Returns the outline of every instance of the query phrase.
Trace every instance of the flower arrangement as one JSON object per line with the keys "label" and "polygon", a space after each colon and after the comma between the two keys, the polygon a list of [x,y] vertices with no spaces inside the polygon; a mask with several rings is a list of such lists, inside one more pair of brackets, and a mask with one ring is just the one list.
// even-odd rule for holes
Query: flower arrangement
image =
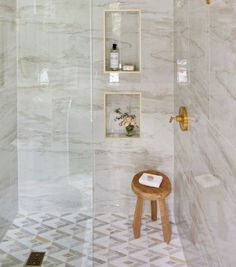
{"label": "flower arrangement", "polygon": [[136,115],[127,113],[128,112],[123,113],[121,110],[121,108],[116,108],[114,112],[118,114],[119,114],[115,119],[115,121],[120,121],[119,125],[125,127],[127,134],[127,136],[132,136],[135,128],[139,128],[136,121]]}

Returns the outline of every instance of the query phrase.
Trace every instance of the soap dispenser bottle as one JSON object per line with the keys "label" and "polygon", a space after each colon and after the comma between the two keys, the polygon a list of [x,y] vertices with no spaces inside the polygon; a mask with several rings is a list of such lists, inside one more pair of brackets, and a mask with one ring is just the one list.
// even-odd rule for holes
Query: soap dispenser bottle
{"label": "soap dispenser bottle", "polygon": [[110,52],[110,68],[112,71],[116,71],[119,70],[119,49],[117,48],[117,44],[114,43],[112,46],[112,48]]}

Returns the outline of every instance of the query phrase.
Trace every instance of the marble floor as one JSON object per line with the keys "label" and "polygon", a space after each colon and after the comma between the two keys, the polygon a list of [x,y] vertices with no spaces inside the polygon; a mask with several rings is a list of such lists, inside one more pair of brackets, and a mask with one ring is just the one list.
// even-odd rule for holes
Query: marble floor
{"label": "marble floor", "polygon": [[0,244],[0,267],[9,267],[24,266],[27,258],[31,251],[46,251],[46,255],[42,266],[53,267],[53,266],[62,267],[70,267],[74,266],[83,267],[95,266],[120,267],[126,266],[133,267],[144,267],[148,266],[153,267],[187,267],[185,261],[177,231],[176,226],[172,224],[172,242],[168,245],[163,242],[163,237],[160,222],[152,222],[149,216],[144,216],[142,223],[142,234],[140,239],[134,239],[132,232],[132,216],[126,216],[122,214],[100,214],[93,218],[83,214],[32,213],[28,214],[21,213],[15,219],[11,227]]}

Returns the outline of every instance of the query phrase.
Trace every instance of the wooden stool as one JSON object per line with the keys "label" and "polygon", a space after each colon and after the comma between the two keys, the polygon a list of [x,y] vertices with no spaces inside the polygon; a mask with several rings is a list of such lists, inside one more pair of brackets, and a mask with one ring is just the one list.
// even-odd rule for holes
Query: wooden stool
{"label": "wooden stool", "polygon": [[[162,173],[154,170],[148,170],[137,173],[134,177],[132,183],[132,188],[134,192],[137,196],[137,200],[134,217],[133,227],[134,237],[139,238],[140,237],[141,221],[143,205],[143,200],[151,200],[151,217],[153,221],[157,221],[157,201],[159,201],[161,218],[162,224],[162,228],[165,242],[169,244],[171,237],[171,230],[169,221],[168,216],[168,211],[166,206],[165,199],[171,192],[171,184],[168,177]],[[146,186],[139,183],[139,179],[143,173],[147,173],[157,175],[163,176],[163,180],[159,188],[155,188]]]}

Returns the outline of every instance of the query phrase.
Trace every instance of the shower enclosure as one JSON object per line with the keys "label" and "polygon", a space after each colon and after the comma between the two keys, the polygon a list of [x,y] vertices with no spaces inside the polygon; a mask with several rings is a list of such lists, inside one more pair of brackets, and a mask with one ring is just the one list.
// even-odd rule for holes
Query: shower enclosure
{"label": "shower enclosure", "polygon": [[[88,244],[89,239],[96,238],[97,231],[93,230],[100,225],[94,216],[104,214],[115,214],[113,220],[122,220],[121,213],[126,221],[133,214],[136,200],[130,186],[134,174],[141,170],[157,168],[164,171],[172,180],[173,174],[173,128],[166,123],[173,110],[173,8],[171,0],[157,3],[153,0],[144,1],[130,1],[46,0],[0,0],[1,46],[1,80],[0,119],[3,126],[0,131],[1,153],[0,161],[1,167],[0,177],[1,237],[3,237],[16,214],[23,217],[30,213],[30,218],[24,223],[35,223],[36,218],[62,220],[70,214],[79,214],[78,220],[86,222],[83,228],[88,228],[83,235],[84,243]],[[109,70],[104,69],[104,45],[109,53],[110,36],[115,37],[125,62],[134,64],[137,68],[131,73],[119,73],[119,83],[111,83]],[[133,137],[124,137],[124,131],[114,120],[114,110],[123,107],[135,114],[140,127]],[[170,219],[174,220],[173,207],[173,198],[169,197]],[[132,225],[124,225],[128,235],[132,235]],[[107,11],[107,22],[103,23]],[[104,240],[110,237],[105,235]]]}

